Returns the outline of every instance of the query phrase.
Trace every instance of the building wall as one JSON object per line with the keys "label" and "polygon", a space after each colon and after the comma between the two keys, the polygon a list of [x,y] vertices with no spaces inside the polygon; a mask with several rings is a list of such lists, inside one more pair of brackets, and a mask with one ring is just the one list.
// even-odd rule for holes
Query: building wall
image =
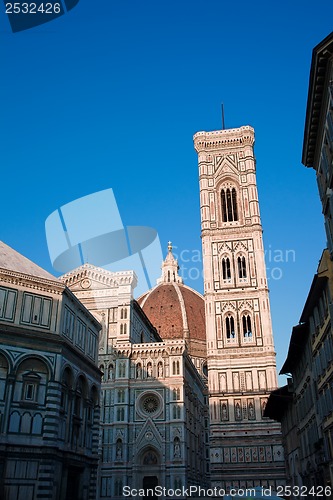
{"label": "building wall", "polygon": [[307,105],[302,160],[304,165],[315,169],[320,198],[322,205],[322,210],[325,220],[325,227],[327,238],[327,246],[332,259],[333,255],[333,167],[332,163],[333,157],[333,59],[332,53],[333,47],[333,36],[332,33],[318,44],[313,50],[309,83],[308,100]]}
{"label": "building wall", "polygon": [[314,386],[313,390],[316,401],[316,419],[317,429],[313,429],[313,435],[312,435],[314,450],[316,457],[313,466],[313,470],[325,485],[329,482],[333,485],[333,454],[332,441],[333,419],[333,346],[332,319],[333,275],[333,264],[330,258],[328,250],[325,250],[318,267],[318,277],[326,278],[325,283],[318,291],[315,296],[313,310],[309,312],[308,319],[309,328],[311,339],[311,369],[314,382]]}
{"label": "building wall", "polygon": [[[303,484],[301,473],[301,467],[300,462],[301,452],[299,444],[299,437],[298,420],[296,407],[292,401],[288,404],[281,421],[282,432],[283,436],[283,442],[285,455],[287,484],[291,486],[301,487]],[[292,388],[291,386],[288,389],[292,395]],[[277,404],[281,406],[281,401],[277,400]]]}
{"label": "building wall", "polygon": [[317,476],[318,465],[317,467],[319,440],[321,436],[321,432],[316,412],[316,406],[315,385],[313,377],[312,368],[311,337],[305,345],[297,367],[293,372],[295,385],[294,390],[295,414],[297,425],[297,432],[300,452],[298,456],[299,461],[298,472],[302,479],[302,483],[309,488],[318,484],[322,484],[322,478]]}
{"label": "building wall", "polygon": [[[332,256],[333,254],[333,169],[332,165],[333,155],[333,89],[332,84],[330,84],[325,95],[323,124],[321,131],[321,137],[317,139],[320,141],[319,154],[316,172],[317,183],[325,221],[325,227],[328,245]],[[333,70],[332,59],[329,64],[328,75],[330,81],[333,81]]]}
{"label": "building wall", "polygon": [[0,270],[0,474],[0,497],[6,500],[17,500],[23,498],[28,500],[43,499],[58,500],[67,498],[91,500],[95,498],[98,454],[99,404],[100,376],[97,366],[97,354],[99,325],[95,319],[60,282],[45,280],[17,273]]}
{"label": "building wall", "polygon": [[[313,49],[310,74],[302,159],[304,165],[315,169],[322,209],[324,216],[328,251],[332,260],[333,255],[333,114],[333,90],[332,86],[333,74],[333,34],[331,33]],[[318,270],[318,275],[325,274],[328,278],[327,289],[320,298],[310,323],[310,328],[313,339],[313,370],[318,397],[318,417],[323,435],[323,447],[321,464],[324,468],[326,482],[333,484],[332,421],[332,388],[331,365],[333,356],[332,347],[332,295],[331,264],[325,251]]]}
{"label": "building wall", "polygon": [[[333,263],[330,258],[329,250],[325,250],[320,260],[318,271],[314,278],[298,325],[293,328],[287,358],[280,373],[289,375],[288,384],[288,397],[286,397],[285,388],[279,389],[271,394],[267,407],[267,412],[269,416],[281,422],[287,467],[287,484],[309,488],[324,487],[332,485],[332,468],[333,464],[332,445],[333,401],[333,350],[332,317]],[[279,392],[284,389],[282,400]]]}

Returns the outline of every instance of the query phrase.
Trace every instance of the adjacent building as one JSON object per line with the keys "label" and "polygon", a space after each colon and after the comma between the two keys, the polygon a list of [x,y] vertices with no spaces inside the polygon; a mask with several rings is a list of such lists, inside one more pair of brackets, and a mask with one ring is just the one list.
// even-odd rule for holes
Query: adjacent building
{"label": "adjacent building", "polygon": [[100,373],[97,364],[100,325],[96,319],[60,281],[0,241],[0,498],[7,500],[61,500],[94,500],[96,496],[99,424]]}
{"label": "adjacent building", "polygon": [[80,500],[123,498],[123,486],[146,489],[159,485],[174,489],[190,485],[208,486],[209,470],[208,438],[209,420],[206,389],[204,300],[202,296],[182,283],[170,244],[162,269],[162,276],[157,286],[139,299],[141,304],[157,322],[160,333],[153,325],[138,302],[132,298],[137,279],[133,271],[112,272],[87,264],[57,279],[6,245],[0,243],[0,469],[0,497],[9,500],[27,499]]}
{"label": "adjacent building", "polygon": [[305,126],[302,159],[302,163],[307,167],[315,168],[320,198],[322,205],[322,210],[324,214],[328,248],[332,259],[333,255],[333,161],[333,32],[316,46],[313,51],[310,74]]}
{"label": "adjacent building", "polygon": [[287,385],[273,392],[270,397],[264,414],[281,422],[283,434],[286,459],[288,483],[293,486],[318,487],[324,487],[333,484],[333,351],[332,318],[333,266],[328,250],[324,250],[298,325],[293,328],[287,358],[280,373],[289,376]]}
{"label": "adjacent building", "polygon": [[253,151],[254,131],[249,125],[235,129],[196,133],[193,143],[198,154],[200,187],[201,229],[203,252],[204,286],[210,417],[210,456],[212,485],[226,489],[259,486],[276,486],[284,483],[284,460],[280,425],[263,415],[268,396],[277,386],[275,354],[270,313],[270,309],[256,180],[255,160]]}
{"label": "adjacent building", "polygon": [[169,244],[168,254],[162,266],[162,276],[157,286],[137,301],[133,299],[133,291],[136,285],[136,277],[133,271],[112,272],[86,264],[62,277],[63,282],[103,325],[99,348],[99,368],[103,374],[101,404],[101,458],[99,470],[98,499],[123,498],[123,486],[144,490],[158,485],[173,489],[189,485],[207,486],[209,474],[208,437],[208,418],[204,369],[205,353],[204,301],[201,295],[182,284],[178,272],[178,265],[172,254],[172,248]]}
{"label": "adjacent building", "polygon": [[333,413],[333,377],[332,298],[333,220],[333,32],[313,49],[310,75],[302,157],[303,164],[315,170],[325,223],[328,250],[324,250],[305,305],[299,324],[293,328],[287,359],[281,371],[282,374],[290,375],[288,385],[273,392],[269,399],[265,414],[281,422],[286,457],[288,484],[298,486],[331,486],[333,482],[333,448],[332,435]]}

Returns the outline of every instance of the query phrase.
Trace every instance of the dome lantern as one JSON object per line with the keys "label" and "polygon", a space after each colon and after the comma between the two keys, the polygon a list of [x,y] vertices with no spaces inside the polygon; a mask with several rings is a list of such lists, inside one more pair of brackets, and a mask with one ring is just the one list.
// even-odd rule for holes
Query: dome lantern
{"label": "dome lantern", "polygon": [[172,244],[170,240],[168,243],[168,251],[167,255],[165,259],[162,263],[162,276],[157,280],[157,284],[164,283],[178,283],[182,284],[183,282],[182,277],[178,275],[179,267],[178,262],[175,258],[172,252]]}

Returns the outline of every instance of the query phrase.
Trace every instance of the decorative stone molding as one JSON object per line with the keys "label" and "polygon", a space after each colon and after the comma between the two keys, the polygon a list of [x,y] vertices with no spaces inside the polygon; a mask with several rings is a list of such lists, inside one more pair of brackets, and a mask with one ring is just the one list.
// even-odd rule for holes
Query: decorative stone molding
{"label": "decorative stone molding", "polygon": [[204,131],[196,133],[193,138],[195,148],[198,153],[202,151],[213,150],[220,150],[221,148],[232,147],[243,147],[244,145],[248,145],[252,146],[254,143],[254,129],[248,125],[240,128],[233,129],[221,130],[209,132],[204,132]]}
{"label": "decorative stone molding", "polygon": [[55,282],[47,279],[31,276],[16,272],[3,269],[0,269],[0,282],[7,283],[15,286],[37,290],[39,291],[57,295],[61,295],[65,288],[63,284],[55,278]]}
{"label": "decorative stone molding", "polygon": [[112,272],[89,264],[85,264],[70,272],[63,275],[60,279],[69,287],[76,283],[82,282],[82,280],[93,280],[108,287],[115,288],[124,285],[130,285],[134,288],[137,283],[137,278],[134,271]]}

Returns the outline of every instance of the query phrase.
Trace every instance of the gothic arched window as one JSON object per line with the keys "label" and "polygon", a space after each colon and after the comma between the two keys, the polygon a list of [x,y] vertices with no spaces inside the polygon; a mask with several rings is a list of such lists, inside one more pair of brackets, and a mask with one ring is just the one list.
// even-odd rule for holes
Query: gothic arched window
{"label": "gothic arched window", "polygon": [[223,222],[227,222],[228,221],[227,214],[226,194],[226,193],[224,189],[222,189],[221,194],[222,212],[222,218]]}
{"label": "gothic arched window", "polygon": [[119,365],[119,376],[120,378],[124,378],[126,375],[126,366],[125,362],[121,362]]}
{"label": "gothic arched window", "polygon": [[222,214],[222,218],[223,222],[230,222],[238,220],[237,199],[237,194],[235,188],[228,188],[226,189],[222,189],[221,194]]}
{"label": "gothic arched window", "polygon": [[238,257],[237,261],[238,265],[238,275],[240,279],[243,279],[247,277],[246,264],[245,258],[243,255],[242,257]]}
{"label": "gothic arched window", "polygon": [[248,338],[252,337],[252,333],[251,320],[250,316],[248,314],[244,314],[242,317],[243,335],[244,338]]}
{"label": "gothic arched window", "polygon": [[231,279],[230,258],[223,258],[222,261],[222,274],[223,280]]}
{"label": "gothic arched window", "polygon": [[173,408],[173,419],[180,419],[181,417],[181,411],[180,406],[176,405]]}
{"label": "gothic arched window", "polygon": [[122,460],[123,456],[123,444],[121,439],[119,438],[118,437],[116,444],[116,460]]}
{"label": "gothic arched window", "polygon": [[235,338],[235,333],[234,320],[233,316],[230,315],[226,317],[225,321],[226,327],[226,331],[227,339],[231,339]]}
{"label": "gothic arched window", "polygon": [[238,220],[237,203],[237,196],[235,188],[232,189],[232,195],[231,193],[232,199],[232,208],[233,220],[237,221]]}
{"label": "gothic arched window", "polygon": [[173,361],[173,373],[174,375],[178,375],[180,372],[180,366],[179,361]]}
{"label": "gothic arched window", "polygon": [[120,421],[124,421],[125,413],[125,411],[123,407],[118,407],[117,410],[117,420]]}
{"label": "gothic arched window", "polygon": [[118,403],[123,403],[125,400],[125,392],[122,388],[122,390],[118,390]]}

